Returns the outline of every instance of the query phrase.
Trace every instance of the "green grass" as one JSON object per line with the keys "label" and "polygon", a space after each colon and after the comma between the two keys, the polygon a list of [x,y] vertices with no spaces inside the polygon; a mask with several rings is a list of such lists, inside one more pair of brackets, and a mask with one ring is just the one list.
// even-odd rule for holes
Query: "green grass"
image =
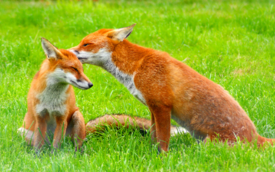
{"label": "green grass", "polygon": [[[151,146],[150,135],[141,136],[138,131],[122,129],[118,131],[109,129],[100,136],[96,135],[88,136],[88,141],[84,143],[84,153],[75,153],[71,142],[67,138],[57,153],[51,154],[51,147],[44,147],[41,157],[36,157],[34,152],[16,132],[22,124],[27,108],[26,98],[31,81],[45,57],[40,44],[40,38],[44,37],[60,48],[69,48],[78,44],[84,36],[101,28],[118,28],[137,23],[129,40],[140,45],[168,52],[175,58],[183,61],[200,73],[224,87],[241,105],[255,124],[259,133],[263,136],[275,138],[275,15],[274,2],[266,0],[228,1],[185,0],[169,1],[122,1],[116,2],[111,1],[94,3],[87,1],[53,2],[47,1],[43,3],[30,1],[6,2],[0,2],[0,102],[0,170],[5,171],[161,171],[275,171],[275,152],[273,147],[268,147],[264,150],[239,143],[232,147],[219,143],[196,144],[189,135],[179,135],[171,139],[170,152],[166,155],[158,155],[156,145]],[[139,102],[112,76],[98,67],[84,64],[85,74],[90,78],[94,85],[92,89],[85,91],[75,89],[78,105],[86,121],[104,114],[123,113],[150,118],[149,110]]]}

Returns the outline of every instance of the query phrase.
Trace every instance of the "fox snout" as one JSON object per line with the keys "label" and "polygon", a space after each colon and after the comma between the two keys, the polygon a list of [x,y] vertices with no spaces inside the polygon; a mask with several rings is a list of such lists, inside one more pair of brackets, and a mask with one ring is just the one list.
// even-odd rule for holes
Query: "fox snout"
{"label": "fox snout", "polygon": [[84,80],[79,80],[73,81],[75,80],[70,80],[70,84],[71,84],[76,87],[81,89],[84,90],[91,88],[93,85],[91,82],[88,82]]}
{"label": "fox snout", "polygon": [[79,51],[75,49],[77,48],[75,47],[71,47],[73,48],[67,49],[67,50],[75,54],[75,55],[79,54]]}
{"label": "fox snout", "polygon": [[83,77],[84,80],[88,82],[88,86],[90,89],[93,85],[91,81],[90,81],[88,77],[87,78],[85,74]]}
{"label": "fox snout", "polygon": [[78,53],[79,55],[79,51],[75,50],[70,51],[77,55]]}
{"label": "fox snout", "polygon": [[74,50],[73,52],[77,57],[79,61],[83,64],[94,64],[91,62],[96,61],[96,58],[94,58],[92,53],[87,52],[86,54],[86,52],[82,53],[84,52],[79,52]]}
{"label": "fox snout", "polygon": [[88,89],[92,87],[93,85],[93,84],[89,79],[83,72],[82,75],[82,79],[81,80],[77,80],[79,87],[82,82],[86,82],[87,84],[87,88],[85,87],[81,89]]}
{"label": "fox snout", "polygon": [[90,88],[94,85],[91,83],[92,82],[88,83],[88,87]]}
{"label": "fox snout", "polygon": [[79,60],[83,63],[84,61],[88,59],[87,57],[83,57],[79,56],[80,54],[80,52],[74,48],[77,48],[75,47],[68,49],[69,51],[76,55]]}
{"label": "fox snout", "polygon": [[93,85],[89,79],[83,72],[84,71],[78,70],[79,74],[78,76],[73,73],[69,72],[64,72],[59,75],[59,76],[64,75],[63,78],[66,80],[64,81],[80,89],[85,90],[91,88]]}

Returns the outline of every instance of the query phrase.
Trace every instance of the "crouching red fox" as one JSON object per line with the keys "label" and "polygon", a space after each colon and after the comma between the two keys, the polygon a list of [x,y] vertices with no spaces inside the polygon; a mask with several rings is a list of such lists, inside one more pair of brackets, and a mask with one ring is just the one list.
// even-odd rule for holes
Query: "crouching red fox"
{"label": "crouching red fox", "polygon": [[132,95],[149,108],[151,115],[151,130],[152,140],[159,142],[161,150],[167,151],[170,137],[170,118],[174,119],[177,123],[188,130],[196,139],[203,140],[209,139],[212,140],[217,138],[222,141],[235,142],[238,136],[243,141],[253,142],[257,140],[258,146],[262,145],[266,142],[273,144],[274,140],[265,138],[258,134],[253,123],[237,101],[230,95],[222,87],[203,76],[185,64],[173,58],[167,53],[144,47],[134,44],[125,39],[131,34],[135,24],[128,27],[117,29],[102,29],[88,35],[77,46],[70,49],[78,58],[82,63],[93,64],[101,67],[110,73],[129,90]]}

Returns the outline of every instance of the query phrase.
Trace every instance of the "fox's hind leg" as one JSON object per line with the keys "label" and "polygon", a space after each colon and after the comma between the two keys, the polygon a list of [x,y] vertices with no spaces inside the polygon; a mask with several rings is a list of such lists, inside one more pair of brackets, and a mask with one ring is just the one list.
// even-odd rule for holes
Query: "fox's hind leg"
{"label": "fox's hind leg", "polygon": [[75,111],[71,118],[70,122],[69,123],[67,134],[69,134],[70,135],[73,142],[74,142],[75,148],[76,151],[81,148],[83,140],[85,139],[86,133],[85,122],[83,117],[80,111]]}

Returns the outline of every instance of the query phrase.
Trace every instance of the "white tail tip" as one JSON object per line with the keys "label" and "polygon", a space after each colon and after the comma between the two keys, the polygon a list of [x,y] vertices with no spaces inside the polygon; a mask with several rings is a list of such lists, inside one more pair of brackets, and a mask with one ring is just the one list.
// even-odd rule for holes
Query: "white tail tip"
{"label": "white tail tip", "polygon": [[175,127],[171,128],[171,136],[174,136],[178,134],[189,133],[187,130],[182,127]]}
{"label": "white tail tip", "polygon": [[28,132],[28,130],[24,128],[23,129],[22,127],[18,129],[17,132],[18,134],[22,135],[22,136]]}

